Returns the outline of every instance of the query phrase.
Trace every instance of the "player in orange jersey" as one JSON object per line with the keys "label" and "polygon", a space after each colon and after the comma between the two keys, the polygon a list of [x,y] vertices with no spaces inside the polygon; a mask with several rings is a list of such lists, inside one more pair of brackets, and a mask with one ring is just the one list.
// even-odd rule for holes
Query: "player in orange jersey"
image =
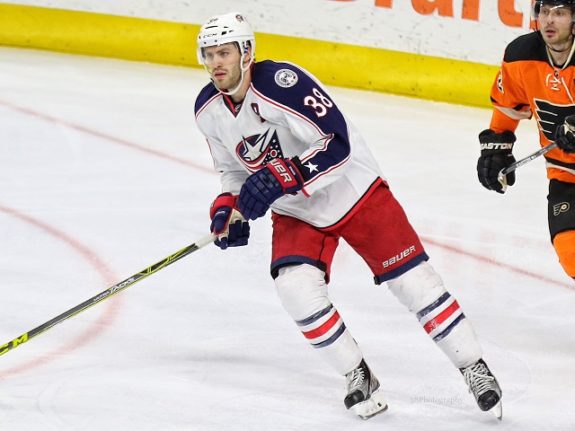
{"label": "player in orange jersey", "polygon": [[507,46],[501,69],[492,87],[491,96],[494,110],[489,129],[482,131],[479,135],[481,151],[477,166],[478,177],[482,185],[488,189],[503,193],[507,185],[514,185],[516,173],[512,172],[498,179],[500,171],[515,162],[512,151],[516,138],[514,133],[520,120],[535,117],[538,125],[541,147],[556,142],[558,147],[546,153],[547,176],[549,180],[548,213],[550,236],[562,267],[569,276],[575,279],[575,135],[568,128],[569,123],[575,124],[575,102],[575,0],[535,0],[533,10],[537,31],[516,38]]}

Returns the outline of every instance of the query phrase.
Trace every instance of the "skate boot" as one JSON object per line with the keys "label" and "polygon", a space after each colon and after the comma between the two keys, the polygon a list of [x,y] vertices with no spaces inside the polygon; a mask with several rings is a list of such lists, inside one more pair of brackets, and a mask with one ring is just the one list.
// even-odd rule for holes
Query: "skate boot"
{"label": "skate boot", "polygon": [[483,411],[487,411],[493,409],[493,412],[498,419],[502,419],[502,407],[501,403],[502,393],[501,389],[496,379],[491,372],[484,361],[481,359],[475,363],[465,368],[460,369],[469,388],[469,391],[473,393],[479,407]]}
{"label": "skate boot", "polygon": [[346,408],[354,411],[357,415],[363,419],[367,419],[387,409],[387,403],[379,389],[380,385],[378,380],[371,372],[364,360],[362,359],[361,363],[353,370],[346,375],[347,394],[344,400]]}

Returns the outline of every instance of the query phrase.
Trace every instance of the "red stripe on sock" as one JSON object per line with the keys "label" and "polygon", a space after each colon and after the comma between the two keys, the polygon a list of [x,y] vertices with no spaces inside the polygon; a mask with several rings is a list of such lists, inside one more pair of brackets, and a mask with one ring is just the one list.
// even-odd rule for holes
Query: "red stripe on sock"
{"label": "red stripe on sock", "polygon": [[333,316],[316,329],[306,332],[302,331],[303,335],[308,339],[313,339],[321,336],[328,332],[335,324],[339,319],[340,317],[337,311],[332,315]]}
{"label": "red stripe on sock", "polygon": [[431,332],[439,326],[446,320],[454,314],[454,312],[460,308],[458,303],[455,300],[451,305],[444,310],[437,316],[433,319],[427,322],[423,327],[427,333]]}

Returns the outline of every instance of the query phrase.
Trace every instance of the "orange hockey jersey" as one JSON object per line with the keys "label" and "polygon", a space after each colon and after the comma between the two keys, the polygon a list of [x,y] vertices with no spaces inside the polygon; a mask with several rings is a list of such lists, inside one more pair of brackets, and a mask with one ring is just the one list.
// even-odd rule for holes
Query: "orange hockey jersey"
{"label": "orange hockey jersey", "polygon": [[[534,32],[517,38],[507,46],[502,67],[491,89],[491,99],[495,108],[491,122],[490,128],[499,133],[508,130],[515,131],[520,120],[535,117],[539,130],[541,146],[545,146],[554,140],[554,134],[557,127],[562,124],[566,116],[575,114],[575,62],[572,54],[563,67],[555,67],[550,60],[546,46],[539,32]],[[566,153],[557,148],[545,154],[548,178],[575,183],[575,155]]]}

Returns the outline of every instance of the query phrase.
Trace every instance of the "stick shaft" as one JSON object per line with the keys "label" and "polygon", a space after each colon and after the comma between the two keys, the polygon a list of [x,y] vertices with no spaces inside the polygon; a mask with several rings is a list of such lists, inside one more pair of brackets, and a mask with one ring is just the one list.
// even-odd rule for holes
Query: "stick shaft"
{"label": "stick shaft", "polygon": [[208,244],[214,241],[215,237],[210,234],[172,254],[139,272],[116,284],[83,302],[44,323],[39,326],[0,346],[0,355],[4,354],[24,343],[48,330],[58,324],[74,316],[124,290],[141,280],[148,277]]}
{"label": "stick shaft", "polygon": [[503,176],[511,172],[512,172],[536,158],[540,157],[540,156],[545,154],[558,146],[556,143],[552,143],[544,147],[535,152],[528,156],[512,164],[500,172],[500,175]]}

